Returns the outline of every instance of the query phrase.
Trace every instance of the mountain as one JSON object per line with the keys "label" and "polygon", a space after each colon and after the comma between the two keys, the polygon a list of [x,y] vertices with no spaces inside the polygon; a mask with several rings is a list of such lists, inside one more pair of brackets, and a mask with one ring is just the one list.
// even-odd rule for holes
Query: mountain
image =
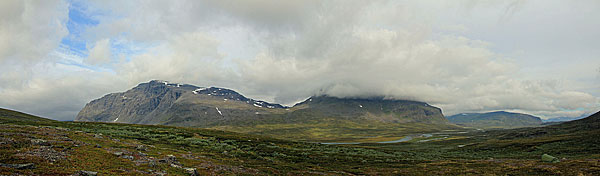
{"label": "mountain", "polygon": [[544,119],[541,121],[546,122],[563,122],[577,120],[582,119],[588,117],[588,114],[584,114],[584,115],[576,117],[561,117],[548,119]]}
{"label": "mountain", "polygon": [[412,122],[431,123],[446,123],[447,119],[442,114],[441,109],[431,106],[427,103],[403,100],[389,100],[381,97],[367,98],[340,98],[323,95],[321,96],[313,96],[303,102],[299,103],[294,106],[295,111],[292,113],[303,113],[318,117],[333,117],[351,120],[377,120],[382,122],[395,123],[408,123]]}
{"label": "mountain", "polygon": [[440,109],[421,102],[398,100],[387,100],[380,98],[363,99],[359,98],[339,98],[327,96],[312,96],[305,101],[292,106],[285,114],[270,115],[258,120],[248,121],[244,123],[219,125],[212,128],[230,131],[271,136],[286,139],[328,142],[365,142],[382,141],[412,134],[438,132],[443,130],[458,129],[461,128],[449,123],[442,114]]}
{"label": "mountain", "polygon": [[193,127],[213,128],[241,132],[261,134],[287,138],[310,139],[323,139],[346,138],[342,136],[375,136],[386,134],[420,131],[432,131],[451,128],[456,128],[445,119],[440,109],[421,102],[401,100],[390,100],[378,97],[372,98],[339,98],[327,96],[314,96],[291,107],[248,98],[230,89],[211,87],[201,87],[185,84],[179,84],[162,81],[154,80],[147,83],[142,83],[126,92],[109,94],[99,99],[93,100],[84,107],[77,116],[75,121],[111,122],[142,124],[154,124]]}
{"label": "mountain", "polygon": [[452,123],[463,126],[479,128],[510,128],[531,127],[538,126],[542,125],[542,120],[538,117],[526,114],[506,112],[504,111],[495,111],[497,112],[481,113],[467,113],[457,114],[446,118]]}
{"label": "mountain", "polygon": [[232,90],[212,87],[200,87],[184,84],[175,84],[164,81],[153,80],[147,83],[143,83],[125,92],[119,93],[111,93],[99,99],[91,101],[78,114],[75,121],[113,122],[141,124],[157,124],[183,126],[210,126],[217,123],[221,123],[233,120],[247,120],[255,118],[261,114],[268,114],[284,111],[284,106],[251,99],[247,98],[240,94]]}

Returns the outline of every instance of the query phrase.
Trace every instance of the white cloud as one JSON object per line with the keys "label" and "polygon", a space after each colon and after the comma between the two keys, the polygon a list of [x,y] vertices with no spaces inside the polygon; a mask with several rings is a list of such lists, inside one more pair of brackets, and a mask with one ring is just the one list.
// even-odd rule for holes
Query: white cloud
{"label": "white cloud", "polygon": [[[279,58],[273,55],[261,55],[252,60],[243,62],[242,73],[245,82],[249,82],[258,94],[268,92],[279,102],[294,102],[317,92],[340,97],[385,96],[389,98],[425,101],[441,107],[447,115],[464,112],[477,112],[497,110],[506,110],[530,112],[547,116],[554,116],[567,109],[587,108],[594,111],[599,99],[586,93],[561,90],[553,81],[529,81],[508,77],[513,72],[518,71],[518,67],[489,49],[487,43],[461,37],[447,36],[440,40],[405,40],[413,35],[407,31],[399,32],[384,30],[359,31],[348,34],[339,33],[345,37],[343,41],[323,41],[327,43],[340,43],[323,52],[321,57],[313,58]],[[302,46],[294,42],[293,46]]]}
{"label": "white cloud", "polygon": [[[217,51],[218,42],[202,33],[184,33],[165,42],[165,43],[151,48],[149,53],[144,53],[132,56],[131,61],[121,64],[116,70],[117,74],[128,80],[130,85],[133,85],[154,79],[159,79],[185,83],[206,84],[212,83],[216,84],[226,84],[226,80],[231,79],[235,80],[236,76],[232,74],[231,70],[223,66],[222,58],[221,54]],[[215,82],[215,81],[223,80],[223,83]]]}
{"label": "white cloud", "polygon": [[[421,1],[275,1],[268,0],[236,1],[177,1],[101,1],[89,2],[91,11],[99,11],[98,25],[89,27],[82,34],[84,40],[94,44],[89,50],[89,58],[69,58],[86,69],[59,63],[53,58],[42,59],[55,49],[66,34],[63,24],[66,16],[65,3],[47,4],[43,8],[34,1],[2,1],[0,5],[0,38],[4,41],[17,40],[13,36],[26,35],[22,43],[0,45],[0,62],[6,63],[39,62],[31,68],[0,66],[0,81],[9,83],[0,85],[0,105],[59,119],[71,119],[85,103],[106,93],[125,90],[139,83],[154,79],[161,79],[204,86],[219,86],[232,88],[252,97],[288,104],[292,104],[314,94],[326,94],[343,97],[385,96],[391,98],[424,101],[443,108],[445,114],[499,110],[507,110],[530,113],[546,117],[573,116],[597,111],[600,103],[594,92],[587,91],[593,84],[582,80],[598,80],[573,73],[584,67],[579,64],[565,65],[567,74],[558,75],[530,67],[527,56],[541,67],[555,68],[540,55],[514,55],[509,45],[518,42],[532,43],[528,37],[547,36],[546,32],[519,30],[524,21],[531,20],[531,8],[541,3],[551,9],[561,7],[562,3],[511,1],[465,1],[457,2]],[[520,49],[523,53],[540,52],[539,48],[590,58],[583,52],[552,48],[556,45],[542,44],[536,46],[526,45]],[[565,22],[550,25],[565,30],[579,26],[592,27],[597,23]],[[135,52],[128,53],[115,49],[113,45],[121,45],[125,48],[134,48]],[[564,16],[560,11],[560,18],[579,18],[576,11],[567,11],[571,16]],[[556,39],[569,38],[569,33],[552,33]],[[597,31],[584,30],[588,36],[598,35]],[[36,15],[43,15],[43,21],[37,21]],[[581,43],[594,44],[591,38]],[[35,6],[39,11],[24,10]],[[501,28],[515,33],[502,33]],[[583,51],[595,52],[584,46]],[[571,39],[568,44],[576,45]]]}
{"label": "white cloud", "polygon": [[110,62],[111,62],[112,53],[110,50],[110,43],[109,39],[104,39],[96,42],[96,44],[90,49],[88,58],[86,59],[86,63],[88,63],[92,65],[97,65],[106,64]]}
{"label": "white cloud", "polygon": [[68,34],[65,24],[68,12],[66,3],[58,0],[38,1],[3,0],[0,4],[0,42],[0,63],[10,62],[12,64],[17,63],[31,64],[40,61],[57,46],[62,38]]}

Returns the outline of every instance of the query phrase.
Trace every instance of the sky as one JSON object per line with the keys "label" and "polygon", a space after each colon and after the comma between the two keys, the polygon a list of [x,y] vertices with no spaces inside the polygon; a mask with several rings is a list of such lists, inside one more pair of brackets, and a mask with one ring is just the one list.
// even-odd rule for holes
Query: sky
{"label": "sky", "polygon": [[426,0],[413,1],[401,0],[336,0],[328,1],[306,0],[250,0],[244,1],[222,0],[141,0],[119,1],[108,0],[90,1],[66,0],[2,0],[0,6],[0,107],[17,110],[59,120],[72,120],[87,102],[113,92],[123,92],[143,82],[159,80],[196,85],[231,88],[251,98],[290,105],[314,95],[325,95],[356,98],[378,96],[394,99],[422,101],[441,108],[445,115],[470,112],[506,111],[528,113],[545,119],[559,117],[576,117],[600,111],[600,0],[563,1],[559,0],[462,0],[448,1]]}

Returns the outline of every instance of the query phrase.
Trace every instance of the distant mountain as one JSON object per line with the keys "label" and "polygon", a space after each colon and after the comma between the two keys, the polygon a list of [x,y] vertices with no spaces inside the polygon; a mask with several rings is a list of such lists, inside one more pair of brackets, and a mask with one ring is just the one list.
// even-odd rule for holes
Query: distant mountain
{"label": "distant mountain", "polygon": [[589,115],[586,114],[578,117],[561,117],[548,119],[544,119],[541,121],[546,122],[563,122],[576,120],[585,118],[589,116]]}
{"label": "distant mountain", "polygon": [[84,107],[77,116],[76,121],[117,122],[122,123],[151,124],[211,128],[242,132],[307,139],[319,138],[325,136],[329,139],[338,136],[352,136],[357,133],[364,136],[376,136],[384,134],[398,134],[400,130],[409,131],[429,131],[454,128],[444,117],[440,109],[422,102],[399,100],[389,100],[378,97],[374,98],[339,98],[327,96],[315,96],[308,99],[291,107],[281,105],[248,98],[230,89],[211,87],[201,87],[185,84],[178,84],[155,80],[147,83],[143,83],[125,92],[109,94],[99,99],[93,100]]}
{"label": "distant mountain", "polygon": [[512,128],[529,127],[533,127],[542,125],[542,120],[538,117],[526,114],[506,112],[504,111],[495,111],[497,112],[481,113],[467,113],[457,114],[446,118],[452,123],[463,126],[479,128]]}

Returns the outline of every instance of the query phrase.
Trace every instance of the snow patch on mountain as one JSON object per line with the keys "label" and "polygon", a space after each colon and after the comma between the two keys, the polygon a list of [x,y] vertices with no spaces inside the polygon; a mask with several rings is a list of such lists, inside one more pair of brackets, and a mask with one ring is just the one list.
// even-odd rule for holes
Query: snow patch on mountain
{"label": "snow patch on mountain", "polygon": [[223,116],[222,112],[217,108],[219,107],[215,107],[218,113]]}

